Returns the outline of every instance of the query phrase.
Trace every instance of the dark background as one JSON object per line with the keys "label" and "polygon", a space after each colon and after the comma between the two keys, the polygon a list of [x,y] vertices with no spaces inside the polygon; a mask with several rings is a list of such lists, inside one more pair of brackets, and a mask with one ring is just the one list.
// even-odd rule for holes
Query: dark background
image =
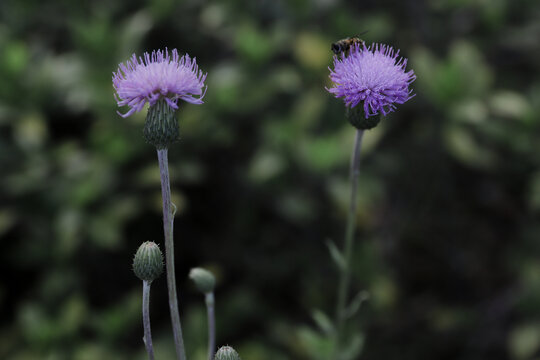
{"label": "dark background", "polygon": [[[348,201],[348,164],[355,130],[345,122],[343,103],[325,91],[332,58],[329,45],[337,39],[364,32],[366,42],[383,42],[400,49],[419,78],[412,86],[417,95],[365,135],[362,153],[357,240],[354,256],[353,295],[363,289],[371,295],[349,324],[348,333],[365,359],[540,359],[540,2],[535,0],[339,1],[334,0],[182,1],[75,1],[1,0],[0,13],[0,358],[22,360],[145,359],[140,311],[142,283],[131,272],[131,259],[139,244],[150,239],[162,244],[159,177],[155,150],[141,139],[145,111],[126,119],[117,115],[110,76],[119,64],[135,53],[168,47],[196,56],[201,69],[208,72],[205,105],[182,104],[179,113],[182,141],[169,151],[174,202],[179,206],[176,221],[176,251],[182,319],[190,359],[205,359],[206,323],[203,299],[186,277],[191,267],[204,265],[218,276],[217,301],[218,343],[233,345],[245,359],[328,359],[328,341],[312,314],[324,325],[322,312],[333,316],[338,273],[325,245],[328,238],[342,244]],[[164,276],[152,286],[152,320],[157,359],[174,359]]]}

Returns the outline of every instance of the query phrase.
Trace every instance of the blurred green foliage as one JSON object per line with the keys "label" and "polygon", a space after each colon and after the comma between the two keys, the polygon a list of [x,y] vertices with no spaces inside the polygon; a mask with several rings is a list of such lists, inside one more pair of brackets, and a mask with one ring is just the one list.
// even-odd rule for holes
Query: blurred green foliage
{"label": "blurred green foliage", "polygon": [[[540,3],[534,0],[357,2],[331,0],[185,1],[69,1],[3,0],[0,4],[0,256],[0,358],[19,360],[145,359],[140,312],[141,285],[130,270],[132,255],[143,241],[162,241],[159,179],[155,151],[141,139],[144,112],[127,119],[120,118],[112,95],[111,74],[130,54],[166,47],[195,55],[201,68],[208,73],[208,90],[204,106],[182,105],[179,115],[183,140],[170,151],[173,196],[178,208],[176,223],[177,264],[186,342],[192,359],[205,359],[206,325],[203,301],[186,278],[191,266],[208,266],[218,277],[217,302],[218,344],[233,344],[244,359],[327,359],[337,271],[327,250],[328,238],[341,245],[348,199],[348,164],[354,133],[344,119],[343,103],[326,93],[332,41],[368,30],[363,36],[368,42],[384,42],[399,48],[419,77],[413,86],[417,95],[364,137],[353,294],[365,290],[370,295],[350,322],[349,350],[371,359],[538,359],[540,355],[540,116]],[[154,282],[151,302],[156,354],[161,360],[174,358],[164,278]]]}

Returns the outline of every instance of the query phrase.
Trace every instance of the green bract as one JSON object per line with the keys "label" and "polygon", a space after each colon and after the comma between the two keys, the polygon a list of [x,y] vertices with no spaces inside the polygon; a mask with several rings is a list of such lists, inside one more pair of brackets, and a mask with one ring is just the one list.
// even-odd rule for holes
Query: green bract
{"label": "green bract", "polygon": [[136,276],[142,280],[152,281],[159,277],[163,270],[163,255],[157,244],[150,242],[144,242],[138,249],[135,255],[133,263],[133,269]]}
{"label": "green bract", "polygon": [[350,124],[356,128],[360,130],[368,130],[373,128],[378,125],[381,119],[381,116],[374,116],[366,118],[364,115],[364,110],[358,106],[353,108],[346,107],[346,117]]}
{"label": "green bract", "polygon": [[228,346],[222,346],[217,352],[215,356],[215,360],[240,360],[240,356],[239,355],[232,347]]}
{"label": "green bract", "polygon": [[179,126],[175,114],[175,110],[170,107],[164,99],[160,99],[153,105],[149,107],[143,132],[145,140],[149,143],[153,145],[158,149],[165,149],[179,140]]}

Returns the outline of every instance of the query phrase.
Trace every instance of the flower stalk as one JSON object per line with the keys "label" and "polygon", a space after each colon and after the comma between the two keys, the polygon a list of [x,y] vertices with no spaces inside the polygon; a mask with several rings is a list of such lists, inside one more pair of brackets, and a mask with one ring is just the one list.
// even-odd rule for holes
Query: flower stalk
{"label": "flower stalk", "polygon": [[143,293],[142,306],[143,326],[144,332],[143,341],[150,360],[154,360],[154,353],[151,334],[150,316],[149,312],[150,294],[150,288],[152,281],[158,278],[161,274],[163,270],[163,257],[158,245],[151,241],[147,241],[140,245],[134,257],[133,264],[133,270],[136,276],[143,281]]}
{"label": "flower stalk", "polygon": [[207,310],[208,326],[208,360],[214,360],[214,354],[216,345],[215,314],[215,300],[213,291],[205,294],[205,301]]}
{"label": "flower stalk", "polygon": [[367,47],[364,41],[358,39],[352,45],[343,47],[340,41],[336,43],[331,48],[336,54],[333,59],[334,69],[330,68],[330,78],[334,84],[328,91],[338,98],[342,98],[347,108],[347,120],[357,129],[350,167],[351,193],[349,210],[346,227],[343,254],[343,264],[340,274],[337,295],[334,359],[338,359],[342,341],[344,324],[347,316],[346,311],[349,292],[351,272],[351,260],[354,242],[354,235],[356,224],[357,190],[360,167],[359,162],[362,136],[364,131],[376,127],[380,120],[379,115],[385,116],[396,109],[398,104],[403,104],[414,96],[413,90],[408,87],[417,78],[413,70],[406,71],[407,59],[399,56],[399,50],[395,51],[393,47],[382,44],[373,44]]}
{"label": "flower stalk", "polygon": [[166,270],[169,300],[169,306],[177,358],[179,360],[186,360],[186,357],[179,312],[176,285],[174,251],[173,226],[174,225],[173,210],[171,199],[170,185],[168,163],[168,148],[157,149],[157,150],[160,173],[163,205],[163,221],[165,241],[165,246]]}
{"label": "flower stalk", "polygon": [[150,297],[150,293],[151,281],[143,280],[143,294],[142,313],[143,317],[144,337],[144,341],[149,360],[154,360],[154,353],[152,339],[151,330],[149,309]]}
{"label": "flower stalk", "polygon": [[361,144],[364,130],[358,128],[356,132],[350,166],[350,176],[351,186],[350,201],[345,233],[343,254],[344,258],[344,266],[340,274],[337,296],[336,317],[335,354],[337,354],[341,345],[345,320],[345,315],[350,284],[351,270],[351,259],[353,251],[354,239],[354,234],[356,226],[357,198],[358,179],[360,172],[360,156]]}
{"label": "flower stalk", "polygon": [[199,267],[191,269],[189,276],[193,281],[198,290],[205,296],[205,302],[207,310],[208,330],[208,359],[213,360],[216,343],[215,339],[216,335],[215,324],[215,310],[214,312],[215,302],[214,291],[216,283],[214,275],[208,270]]}
{"label": "flower stalk", "polygon": [[[124,63],[119,64],[117,71],[113,73],[112,81],[115,92],[114,96],[119,107],[129,107],[126,113],[116,112],[124,118],[144,109],[145,104],[150,104],[143,133],[146,141],[157,148],[163,204],[163,222],[165,242],[167,282],[168,287],[169,303],[177,360],[186,360],[179,312],[175,273],[173,227],[173,221],[174,215],[172,207],[167,154],[168,148],[179,139],[179,127],[175,115],[180,100],[188,103],[202,105],[206,89],[204,82],[207,76],[199,68],[195,59],[186,54],[181,56],[175,48],[171,52],[167,49],[148,52],[139,57],[134,54]],[[140,270],[145,275],[147,271],[143,266]]]}

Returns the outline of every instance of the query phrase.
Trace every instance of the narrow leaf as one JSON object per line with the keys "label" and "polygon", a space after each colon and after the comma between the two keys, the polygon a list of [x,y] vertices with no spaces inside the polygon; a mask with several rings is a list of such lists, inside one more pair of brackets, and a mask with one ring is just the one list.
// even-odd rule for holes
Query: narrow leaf
{"label": "narrow leaf", "polygon": [[363,302],[369,299],[369,294],[366,290],[362,290],[355,296],[349,305],[345,310],[345,318],[350,318],[356,314],[360,308]]}
{"label": "narrow leaf", "polygon": [[326,334],[331,334],[335,332],[334,326],[332,322],[328,316],[323,312],[317,309],[315,309],[312,313],[312,317],[315,322],[322,332]]}
{"label": "narrow leaf", "polygon": [[333,241],[329,239],[327,239],[326,243],[328,247],[331,257],[341,271],[345,271],[346,267],[346,262],[344,257]]}
{"label": "narrow leaf", "polygon": [[345,345],[340,352],[340,359],[345,360],[353,360],[359,358],[363,348],[364,344],[364,336],[358,333],[354,333],[351,338],[348,344]]}

